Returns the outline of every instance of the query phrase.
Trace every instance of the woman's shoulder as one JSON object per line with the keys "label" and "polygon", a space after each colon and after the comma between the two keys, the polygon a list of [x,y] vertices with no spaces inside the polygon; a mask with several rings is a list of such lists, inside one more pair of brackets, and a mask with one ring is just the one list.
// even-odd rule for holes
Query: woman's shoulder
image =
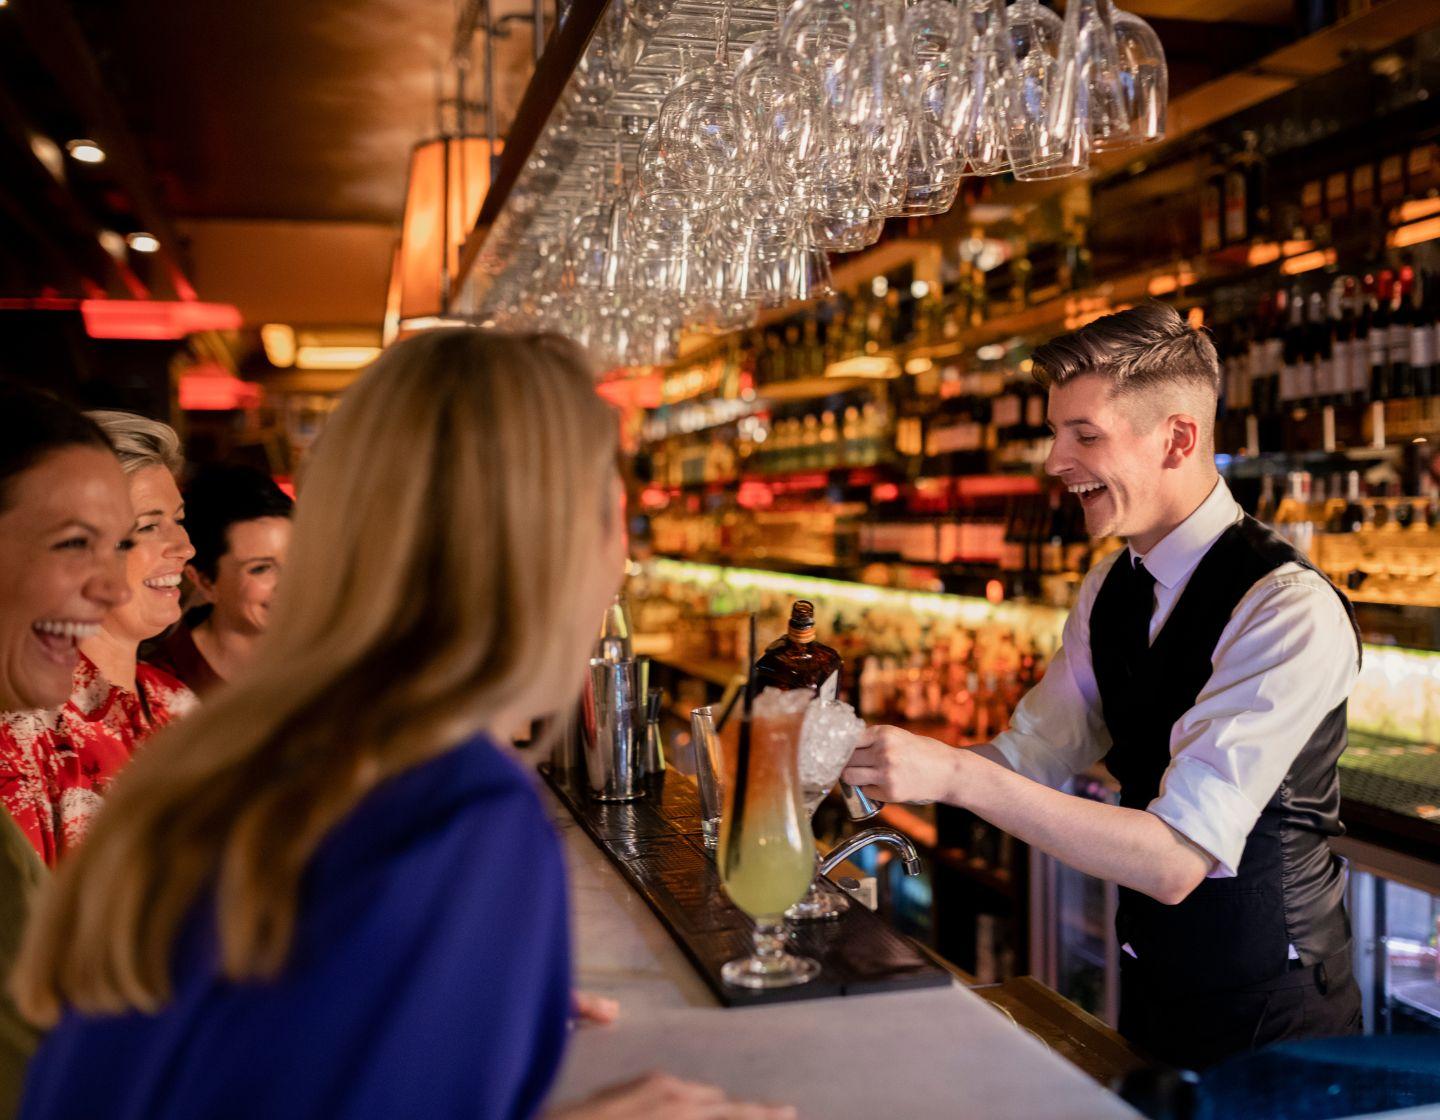
{"label": "woman's shoulder", "polygon": [[484,734],[478,734],[380,783],[368,794],[328,840],[322,858],[331,868],[350,863],[367,863],[378,853],[390,858],[405,850],[451,848],[454,841],[463,845],[502,833],[528,837],[533,842],[549,843],[555,837],[533,783],[524,770]]}
{"label": "woman's shoulder", "polygon": [[196,695],[186,684],[173,674],[150,662],[141,661],[137,665],[136,679],[138,687],[144,690],[148,703],[160,722],[188,713],[197,705]]}

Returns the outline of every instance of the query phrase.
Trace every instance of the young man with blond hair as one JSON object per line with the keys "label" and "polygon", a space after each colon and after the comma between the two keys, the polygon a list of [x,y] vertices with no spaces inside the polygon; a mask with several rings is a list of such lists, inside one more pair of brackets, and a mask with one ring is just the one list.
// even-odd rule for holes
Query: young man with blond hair
{"label": "young man with blond hair", "polygon": [[[1129,543],[1086,575],[1050,671],[1016,708],[1012,727],[983,748],[961,751],[893,727],[872,727],[846,769],[844,779],[887,801],[940,801],[963,807],[1070,866],[1120,886],[1121,1032],[1140,1049],[1175,1065],[1199,1069],[1235,1052],[1285,1038],[1355,1033],[1360,1025],[1360,996],[1352,974],[1342,866],[1327,840],[1341,833],[1336,763],[1346,744],[1346,702],[1361,660],[1359,634],[1348,601],[1299,551],[1239,508],[1215,467],[1214,432],[1220,377],[1214,345],[1166,305],[1149,304],[1107,316],[1038,348],[1032,358],[1049,393],[1048,421],[1055,438],[1045,468],[1081,501],[1090,535],[1124,537]],[[1061,793],[1067,779],[1102,759],[1122,788],[1118,806]]]}

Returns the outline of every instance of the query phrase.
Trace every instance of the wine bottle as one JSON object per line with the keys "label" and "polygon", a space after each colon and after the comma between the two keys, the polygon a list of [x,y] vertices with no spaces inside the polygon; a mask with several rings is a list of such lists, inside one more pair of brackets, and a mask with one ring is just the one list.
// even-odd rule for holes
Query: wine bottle
{"label": "wine bottle", "polygon": [[1393,273],[1387,269],[1381,271],[1377,277],[1371,303],[1371,313],[1369,335],[1370,375],[1369,398],[1371,402],[1383,402],[1391,397],[1390,358],[1390,338],[1389,333],[1393,292]]}

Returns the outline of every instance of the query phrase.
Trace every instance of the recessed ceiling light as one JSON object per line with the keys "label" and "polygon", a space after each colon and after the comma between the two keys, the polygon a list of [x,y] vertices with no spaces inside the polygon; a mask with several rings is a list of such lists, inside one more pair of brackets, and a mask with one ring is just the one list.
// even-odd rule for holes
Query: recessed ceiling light
{"label": "recessed ceiling light", "polygon": [[143,231],[129,234],[126,239],[128,245],[133,251],[141,253],[156,253],[160,247],[160,243],[154,235]]}
{"label": "recessed ceiling light", "polygon": [[66,145],[66,149],[72,158],[80,162],[90,164],[98,164],[104,162],[106,155],[103,149],[93,140],[81,138],[69,141]]}

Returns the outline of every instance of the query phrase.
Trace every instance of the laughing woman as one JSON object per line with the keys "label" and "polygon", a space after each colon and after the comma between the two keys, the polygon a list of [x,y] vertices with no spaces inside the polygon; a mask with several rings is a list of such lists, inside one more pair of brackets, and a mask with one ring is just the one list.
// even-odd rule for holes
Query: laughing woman
{"label": "laughing woman", "polygon": [[129,595],[98,621],[70,624],[55,640],[78,640],[79,656],[73,674],[69,699],[58,707],[11,716],[5,723],[9,750],[26,766],[4,795],[6,806],[43,860],[50,866],[80,841],[115,775],[129,761],[139,740],[194,704],[193,694],[174,677],[137,660],[139,643],[160,633],[180,618],[179,582],[182,569],[193,553],[182,524],[183,507],[174,474],[181,464],[178,438],[169,426],[124,412],[96,412],[89,414],[114,447],[127,480],[133,519],[126,570]]}
{"label": "laughing woman", "polygon": [[[0,800],[8,807],[22,802],[27,812],[50,812],[48,789],[33,776],[50,770],[24,751],[11,730],[14,721],[28,722],[28,711],[61,706],[69,693],[78,655],[75,636],[128,598],[124,569],[132,517],[123,475],[108,442],[92,422],[53,398],[0,379]],[[17,948],[29,898],[46,873],[36,853],[5,807],[0,809],[0,974],[8,974]],[[36,1040],[7,998],[0,993],[0,1117],[11,1117],[18,1102],[24,1067]]]}

